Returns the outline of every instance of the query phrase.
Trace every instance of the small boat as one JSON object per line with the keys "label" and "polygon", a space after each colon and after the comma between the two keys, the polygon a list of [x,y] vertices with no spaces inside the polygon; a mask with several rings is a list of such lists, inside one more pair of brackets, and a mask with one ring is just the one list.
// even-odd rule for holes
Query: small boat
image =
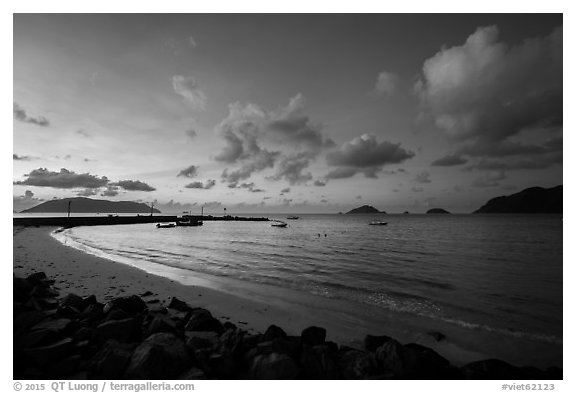
{"label": "small boat", "polygon": [[203,224],[203,222],[198,220],[187,220],[183,221],[178,221],[176,222],[176,226],[202,226]]}
{"label": "small boat", "polygon": [[273,223],[272,222],[271,226],[276,227],[283,227],[281,228],[287,227],[288,224],[284,222],[280,221],[277,221]]}
{"label": "small boat", "polygon": [[370,225],[385,225],[389,224],[387,222],[377,221],[373,221],[368,224]]}
{"label": "small boat", "polygon": [[299,219],[299,216],[288,216],[287,219],[293,219],[291,220]]}
{"label": "small boat", "polygon": [[160,228],[174,228],[176,225],[172,223],[166,224],[161,224],[159,223],[155,225],[157,226],[155,227]]}

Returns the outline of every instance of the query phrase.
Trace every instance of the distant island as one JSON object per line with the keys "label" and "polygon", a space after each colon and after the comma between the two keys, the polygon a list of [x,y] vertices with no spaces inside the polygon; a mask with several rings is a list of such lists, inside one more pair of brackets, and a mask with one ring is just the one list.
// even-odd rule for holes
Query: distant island
{"label": "distant island", "polygon": [[506,196],[501,196],[491,199],[483,206],[473,213],[537,213],[560,214],[563,212],[563,186],[561,185],[552,188],[532,187],[517,193]]}
{"label": "distant island", "polygon": [[363,205],[363,206],[353,209],[346,213],[347,214],[386,214],[386,212],[377,210],[377,209],[371,206],[367,205]]}
{"label": "distant island", "polygon": [[452,214],[448,211],[440,208],[434,208],[427,211],[426,214]]}
{"label": "distant island", "polygon": [[[20,213],[66,213],[68,210],[68,203],[71,202],[70,209],[71,213],[151,213],[151,208],[147,204],[127,201],[118,201],[100,200],[81,197],[74,198],[70,198],[58,199],[45,202],[29,209],[24,210]],[[157,209],[153,209],[153,213],[162,213]]]}

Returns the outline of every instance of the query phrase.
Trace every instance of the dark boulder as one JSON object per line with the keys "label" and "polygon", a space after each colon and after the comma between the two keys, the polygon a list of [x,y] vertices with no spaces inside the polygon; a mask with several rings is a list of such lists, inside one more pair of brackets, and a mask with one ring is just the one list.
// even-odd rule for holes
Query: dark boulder
{"label": "dark boulder", "polygon": [[405,376],[405,370],[404,347],[398,341],[391,339],[387,341],[376,350],[375,359],[377,369],[377,373],[389,378],[400,378]]}
{"label": "dark boulder", "polygon": [[167,316],[162,314],[156,314],[152,320],[149,324],[145,332],[144,336],[146,337],[156,333],[160,333],[163,332],[168,333],[172,333],[178,336],[178,330],[175,322]]}
{"label": "dark boulder", "polygon": [[479,380],[510,379],[522,379],[523,375],[521,369],[501,360],[495,359],[488,359],[486,360],[478,361],[467,364],[461,368],[463,375],[466,379]]}
{"label": "dark boulder", "polygon": [[114,299],[106,304],[103,311],[106,314],[114,308],[118,308],[122,310],[131,315],[137,314],[145,310],[147,307],[146,303],[137,295],[131,295],[129,296],[119,297]]}
{"label": "dark boulder", "polygon": [[409,377],[415,379],[454,379],[460,377],[454,373],[454,369],[450,365],[449,361],[430,348],[424,346],[419,344],[411,343],[404,346],[404,359],[407,375]]}
{"label": "dark boulder", "polygon": [[134,318],[128,318],[120,320],[112,320],[104,322],[98,325],[95,330],[95,334],[100,341],[113,340],[120,342],[134,341],[138,339],[139,333],[139,322]]}
{"label": "dark boulder", "polygon": [[302,353],[300,360],[300,364],[302,368],[303,377],[308,379],[323,380],[341,379],[341,374],[339,370],[336,354],[328,345],[319,345],[312,347],[304,347]]}
{"label": "dark boulder", "polygon": [[185,334],[186,344],[191,350],[195,350],[215,347],[219,345],[219,338],[217,333],[209,331],[203,331],[199,332],[191,331],[187,331]]}
{"label": "dark boulder", "polygon": [[74,355],[73,350],[72,352],[73,346],[72,339],[68,338],[64,338],[56,342],[43,346],[24,350],[25,356],[33,362],[33,364],[42,369],[43,368],[53,362],[58,361],[68,356]]}
{"label": "dark boulder", "polygon": [[173,379],[177,377],[192,366],[192,359],[183,341],[170,333],[157,333],[150,336],[139,345],[133,352],[128,366],[123,376],[127,379]]}
{"label": "dark boulder", "polygon": [[65,296],[59,301],[60,307],[72,307],[78,310],[80,310],[83,303],[83,299],[79,296],[71,293]]}
{"label": "dark boulder", "polygon": [[252,379],[269,380],[288,380],[300,378],[301,373],[300,369],[296,362],[286,355],[273,352],[274,353],[258,355],[252,360],[249,374]]}
{"label": "dark boulder", "polygon": [[120,379],[122,376],[130,360],[132,352],[129,347],[122,346],[113,341],[109,341],[104,346],[92,359],[88,368],[88,375],[90,379]]}
{"label": "dark boulder", "polygon": [[175,297],[172,297],[170,302],[168,306],[168,308],[173,309],[180,311],[187,312],[192,310],[192,309],[186,302],[182,301]]}
{"label": "dark boulder", "polygon": [[216,332],[220,334],[223,330],[222,324],[216,319],[212,315],[208,310],[200,308],[194,309],[186,325],[185,329],[188,331],[212,331]]}
{"label": "dark boulder", "polygon": [[270,325],[264,334],[264,340],[267,341],[271,341],[277,338],[283,338],[287,336],[286,332],[282,329],[279,327],[275,325]]}
{"label": "dark boulder", "polygon": [[326,334],[326,330],[321,327],[312,326],[303,330],[301,334],[301,341],[303,345],[307,345],[311,346],[320,345],[325,342]]}
{"label": "dark boulder", "polygon": [[178,379],[181,380],[203,380],[207,379],[206,375],[201,369],[196,367],[192,367],[191,369],[185,372],[181,375],[180,375]]}
{"label": "dark boulder", "polygon": [[364,349],[367,351],[374,352],[378,348],[387,342],[392,339],[388,336],[380,336],[366,335],[364,339]]}
{"label": "dark boulder", "polygon": [[370,353],[349,348],[339,351],[338,362],[340,371],[344,379],[351,379],[353,380],[370,378],[372,376],[376,375],[376,370],[373,358]]}

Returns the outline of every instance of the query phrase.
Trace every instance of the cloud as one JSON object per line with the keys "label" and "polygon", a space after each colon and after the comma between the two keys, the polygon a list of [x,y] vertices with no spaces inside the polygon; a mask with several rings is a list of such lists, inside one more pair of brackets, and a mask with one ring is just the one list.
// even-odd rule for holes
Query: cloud
{"label": "cloud", "polygon": [[279,161],[276,172],[273,176],[270,177],[271,180],[278,180],[285,179],[291,185],[293,185],[305,183],[313,178],[310,172],[302,173],[309,166],[311,158],[309,154],[305,152],[300,153],[284,157]]}
{"label": "cloud", "polygon": [[119,193],[118,189],[120,189],[116,186],[109,186],[99,195],[104,196],[112,197],[118,195]]}
{"label": "cloud", "polygon": [[365,134],[345,143],[337,150],[327,154],[326,159],[328,165],[341,167],[330,172],[326,177],[332,179],[351,177],[358,173],[364,173],[365,177],[376,178],[379,171],[381,171],[383,166],[390,164],[397,164],[413,157],[414,153],[401,147],[400,144],[396,144],[386,141],[378,142],[376,136],[371,134]]}
{"label": "cloud", "polygon": [[189,44],[193,47],[197,47],[197,43],[193,36],[189,36],[188,39]]}
{"label": "cloud", "polygon": [[414,187],[413,186],[412,191],[416,193],[423,192],[424,190],[424,188],[420,187]]}
{"label": "cloud", "polygon": [[500,181],[501,181],[507,178],[507,176],[504,171],[492,171],[482,175],[482,176],[475,179],[472,184],[473,187],[480,188],[495,187],[500,186]]}
{"label": "cloud", "polygon": [[33,158],[32,157],[28,156],[20,156],[17,154],[13,154],[13,160],[22,161],[29,161]]}
{"label": "cloud", "polygon": [[451,155],[447,155],[436,160],[431,163],[432,166],[443,166],[445,167],[461,165],[469,161],[461,156],[454,154]]}
{"label": "cloud", "polygon": [[26,190],[24,195],[18,196],[13,196],[13,210],[17,211],[21,211],[36,205],[40,202],[44,201],[44,199],[36,198],[33,196],[35,195],[31,190]]}
{"label": "cloud", "polygon": [[172,76],[172,84],[174,91],[185,99],[190,105],[193,109],[200,110],[204,110],[206,102],[206,96],[204,92],[200,89],[196,81],[193,77],[189,76],[187,77],[179,75]]}
{"label": "cloud", "polygon": [[45,168],[38,168],[25,175],[26,180],[14,182],[17,185],[25,185],[41,187],[48,187],[65,189],[78,188],[99,188],[107,185],[109,181],[105,176],[99,178],[98,176],[87,173],[81,174],[77,174],[64,168],[57,172],[50,171]]}
{"label": "cloud", "polygon": [[78,134],[84,137],[88,138],[92,138],[92,135],[85,130],[83,129],[79,129],[75,132]]}
{"label": "cloud", "polygon": [[185,133],[188,137],[192,139],[196,137],[197,135],[197,131],[193,128],[186,130]]}
{"label": "cloud", "polygon": [[184,186],[185,188],[194,189],[210,189],[214,187],[216,183],[216,181],[211,179],[209,180],[208,180],[204,183],[200,181],[196,181],[188,184]]}
{"label": "cloud", "polygon": [[95,195],[98,193],[98,189],[92,189],[88,188],[77,192],[77,194],[75,195],[86,197]]}
{"label": "cloud", "polygon": [[178,173],[177,177],[183,177],[192,178],[198,175],[198,167],[193,165],[190,166],[182,170]]}
{"label": "cloud", "polygon": [[116,186],[128,191],[140,191],[149,192],[157,190],[145,183],[138,180],[124,180],[113,183],[111,183],[111,185]]}
{"label": "cloud", "polygon": [[355,198],[355,199],[360,200],[362,199],[362,195],[357,195]]}
{"label": "cloud", "polygon": [[304,99],[302,95],[298,94],[290,100],[288,104],[275,110],[268,111],[252,103],[244,104],[236,103],[229,105],[229,115],[217,126],[216,130],[225,143],[221,151],[213,158],[217,161],[240,166],[234,169],[226,168],[221,176],[226,182],[233,183],[247,179],[254,173],[273,168],[278,161],[277,173],[269,178],[275,180],[285,179],[292,182],[302,182],[308,175],[301,173],[322,150],[334,146],[334,142],[321,134],[322,126],[311,121],[304,111]]}
{"label": "cloud", "polygon": [[326,186],[326,181],[323,181],[319,179],[318,179],[314,181],[313,185],[315,186],[322,187]]}
{"label": "cloud", "polygon": [[399,80],[399,76],[391,72],[381,71],[378,76],[375,88],[377,93],[384,96],[391,97],[394,93],[397,87]]}
{"label": "cloud", "polygon": [[288,188],[283,188],[280,192],[281,194],[288,193],[292,190],[291,189],[290,187],[286,187]]}
{"label": "cloud", "polygon": [[430,173],[426,171],[424,171],[419,173],[415,176],[414,181],[418,183],[431,183],[430,177]]}
{"label": "cloud", "polygon": [[13,111],[14,119],[23,122],[37,125],[43,127],[48,127],[50,124],[49,120],[42,116],[36,117],[32,117],[28,115],[24,109],[14,102],[13,105]]}
{"label": "cloud", "polygon": [[[561,132],[563,112],[563,27],[559,27],[546,37],[527,39],[514,47],[498,40],[497,26],[479,27],[462,45],[443,49],[424,62],[421,76],[414,87],[422,109],[421,117],[431,119],[436,126],[454,140],[467,144],[457,150],[455,156],[466,155],[480,157],[540,154],[538,147],[541,141],[555,133]],[[522,145],[513,139],[528,131],[533,131],[540,140],[531,145]]]}
{"label": "cloud", "polygon": [[563,162],[562,152],[558,152],[560,153],[543,156],[528,158],[514,159],[500,160],[482,159],[472,165],[468,166],[463,170],[468,171],[476,169],[479,170],[521,170],[532,169],[530,170],[545,169],[557,165],[561,166]]}

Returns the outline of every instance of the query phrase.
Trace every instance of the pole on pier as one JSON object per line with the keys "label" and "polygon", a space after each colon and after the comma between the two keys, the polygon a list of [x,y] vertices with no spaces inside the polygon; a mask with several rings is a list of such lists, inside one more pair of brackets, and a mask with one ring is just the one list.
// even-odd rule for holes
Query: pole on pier
{"label": "pole on pier", "polygon": [[150,216],[153,216],[153,210],[154,202],[152,202],[151,205],[151,209]]}
{"label": "pole on pier", "polygon": [[70,217],[71,203],[71,201],[68,201],[68,205],[67,214],[68,218]]}

